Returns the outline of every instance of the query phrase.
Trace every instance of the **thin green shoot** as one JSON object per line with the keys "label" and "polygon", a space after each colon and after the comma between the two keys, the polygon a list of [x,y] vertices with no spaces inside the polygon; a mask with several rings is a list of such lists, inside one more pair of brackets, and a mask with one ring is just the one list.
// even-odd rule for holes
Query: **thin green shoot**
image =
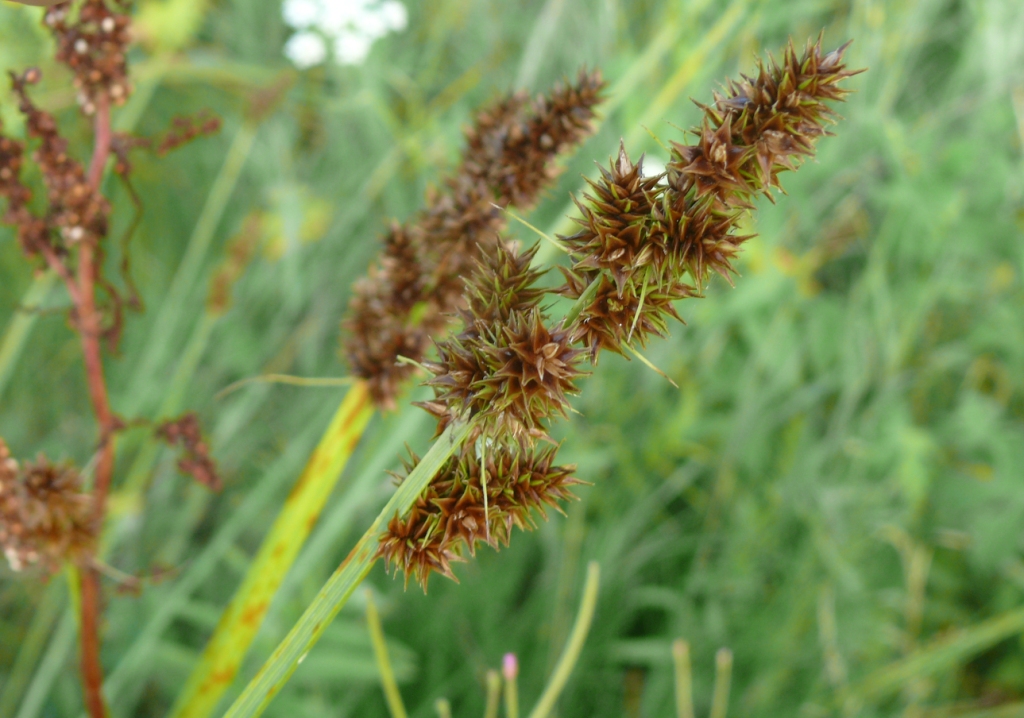
{"label": "thin green shoot", "polygon": [[492,203],[493,206],[506,214],[512,219],[522,224],[550,243],[560,251],[569,255],[569,248],[561,242],[533,225],[526,220],[519,216],[510,209],[501,207],[499,205]]}
{"label": "thin green shoot", "polygon": [[484,718],[498,718],[498,714],[501,696],[502,681],[499,672],[492,669],[487,672],[486,679],[486,704]]}
{"label": "thin green shoot", "polygon": [[710,718],[726,718],[730,689],[733,656],[731,651],[726,648],[720,648],[716,654],[716,669]]}
{"label": "thin green shoot", "polygon": [[401,355],[397,355],[396,359],[398,363],[415,366],[428,375],[432,373],[428,368],[421,363],[411,358]]}
{"label": "thin green shoot", "polygon": [[503,664],[502,669],[504,688],[505,718],[519,718],[519,708],[517,678],[518,674],[518,661],[516,655],[512,653],[507,653],[503,658]]}
{"label": "thin green shoot", "polygon": [[538,702],[528,718],[545,718],[550,715],[575,666],[592,623],[598,597],[600,573],[599,564],[592,560],[588,565],[586,578],[580,608],[566,645],[557,663],[554,671]]}
{"label": "thin green shoot", "polygon": [[366,614],[367,624],[370,635],[383,689],[391,718],[407,718],[407,712],[405,708],[396,682],[393,668],[389,658],[385,639],[378,611],[373,596],[372,590],[368,588],[365,590],[366,602]]}
{"label": "thin green shoot", "polygon": [[689,643],[680,637],[672,643],[672,653],[674,665],[676,705],[677,718],[694,718],[694,710],[692,694],[692,673]]}
{"label": "thin green shoot", "polygon": [[630,341],[634,332],[643,308],[649,284],[649,275],[650,271],[649,266],[645,271],[640,295],[637,308],[627,338],[627,343]]}
{"label": "thin green shoot", "polygon": [[273,383],[304,387],[331,387],[350,386],[354,380],[350,377],[301,377],[290,375],[272,373],[245,378],[232,383],[214,395],[214,399],[219,399],[245,386],[255,383]]}
{"label": "thin green shoot", "polygon": [[438,698],[435,702],[435,709],[438,715],[438,718],[452,718],[451,706],[449,702],[446,698]]}

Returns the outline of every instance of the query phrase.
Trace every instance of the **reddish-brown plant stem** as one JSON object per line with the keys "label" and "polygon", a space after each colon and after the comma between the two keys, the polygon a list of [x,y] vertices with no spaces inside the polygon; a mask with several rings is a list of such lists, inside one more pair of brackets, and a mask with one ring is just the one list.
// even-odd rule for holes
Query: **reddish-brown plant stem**
{"label": "reddish-brown plant stem", "polygon": [[[102,328],[95,297],[96,280],[98,270],[96,248],[91,242],[84,242],[80,247],[77,272],[76,324],[82,343],[83,355],[90,398],[99,428],[99,455],[96,465],[93,490],[94,519],[98,534],[104,520],[106,499],[114,469],[114,436],[117,422],[110,405],[102,362],[101,345]],[[100,576],[92,564],[80,567],[80,627],[81,673],[86,705],[91,718],[106,718],[107,712],[102,690],[103,674],[100,653],[99,627],[101,610]],[[111,140],[110,105],[107,97],[101,94],[96,103],[94,152],[88,171],[88,181],[94,192],[99,193],[105,165],[110,154]]]}

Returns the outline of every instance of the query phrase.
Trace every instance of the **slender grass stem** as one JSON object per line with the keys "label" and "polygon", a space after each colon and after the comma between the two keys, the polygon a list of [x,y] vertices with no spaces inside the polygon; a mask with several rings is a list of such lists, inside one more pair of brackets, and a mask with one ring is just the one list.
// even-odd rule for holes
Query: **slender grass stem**
{"label": "slender grass stem", "polygon": [[727,713],[730,689],[733,658],[732,652],[726,648],[720,648],[716,654],[716,669],[710,718],[725,718]]}
{"label": "slender grass stem", "polygon": [[694,718],[694,709],[692,695],[692,674],[689,643],[682,639],[678,639],[673,642],[672,649],[675,676],[676,710],[677,718]]}
{"label": "slender grass stem", "polygon": [[545,718],[550,715],[575,666],[589,631],[595,611],[598,595],[600,571],[598,563],[593,561],[588,564],[587,575],[580,607],[569,638],[549,681],[536,705],[529,715],[529,718]]}
{"label": "slender grass stem", "polygon": [[407,718],[407,713],[399,691],[392,666],[389,658],[384,634],[379,615],[373,596],[372,590],[366,589],[365,593],[367,602],[366,613],[367,624],[383,689],[391,718]]}
{"label": "slender grass stem", "polygon": [[484,718],[498,718],[498,713],[500,704],[502,683],[500,675],[498,671],[492,669],[487,672],[486,679],[486,701]]}
{"label": "slender grass stem", "polygon": [[435,702],[435,709],[439,718],[452,718],[451,706],[448,700],[444,698],[438,698]]}
{"label": "slender grass stem", "polygon": [[354,379],[350,377],[301,377],[283,374],[272,373],[242,379],[232,383],[217,393],[214,398],[219,399],[245,386],[255,383],[273,383],[304,387],[336,387],[353,385]]}
{"label": "slender grass stem", "polygon": [[293,672],[299,660],[313,647],[336,614],[344,605],[375,563],[378,537],[386,524],[396,513],[402,515],[410,508],[444,463],[462,445],[469,433],[469,424],[459,422],[451,425],[435,442],[416,467],[407,477],[351,551],[349,555],[327,582],[296,624],[243,692],[225,714],[226,718],[239,718],[260,715]]}
{"label": "slender grass stem", "polygon": [[507,653],[503,659],[504,698],[505,710],[505,718],[519,718],[518,685],[517,687],[518,665],[516,656],[512,653]]}

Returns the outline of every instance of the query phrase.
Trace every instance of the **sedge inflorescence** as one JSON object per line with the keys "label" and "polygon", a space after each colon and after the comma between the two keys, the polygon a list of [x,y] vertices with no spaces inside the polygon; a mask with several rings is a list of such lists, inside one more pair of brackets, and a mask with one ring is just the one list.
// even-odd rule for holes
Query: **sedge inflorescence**
{"label": "sedge inflorescence", "polygon": [[[739,234],[738,224],[756,196],[780,187],[779,176],[813,153],[813,144],[835,116],[825,103],[843,99],[847,91],[838,83],[855,74],[842,63],[845,46],[824,54],[819,39],[798,52],[790,43],[779,62],[760,63],[756,74],[727,84],[710,105],[699,105],[704,115],[692,144],[673,143],[664,174],[644,175],[642,158],[632,162],[624,146],[577,201],[579,232],[559,238],[569,253],[571,267],[560,267],[566,281],[549,291],[537,287],[541,273],[531,265],[536,251],[521,251],[497,238],[480,247],[483,254],[463,283],[463,299],[457,310],[463,329],[436,342],[437,359],[423,360],[435,398],[419,404],[439,419],[439,432],[453,422],[469,422],[469,438],[446,462],[406,516],[394,516],[380,539],[378,555],[425,586],[432,571],[452,578],[451,564],[483,542],[495,547],[508,543],[511,527],[531,528],[531,513],[570,498],[574,467],[555,465],[555,447],[547,432],[548,421],[567,410],[585,359],[595,364],[602,349],[632,355],[652,337],[666,335],[669,319],[679,319],[674,302],[701,295],[713,272],[731,281],[738,252],[750,235]],[[551,292],[574,300],[573,309],[562,320],[552,321],[541,302]],[[413,297],[404,295],[390,301],[407,305]],[[514,176],[516,169],[503,167],[504,176]],[[465,248],[465,238],[450,245]]]}
{"label": "sedge inflorescence", "polygon": [[404,224],[393,224],[383,238],[383,255],[365,278],[357,282],[345,326],[350,334],[344,350],[354,374],[367,382],[374,401],[383,408],[394,408],[396,395],[415,370],[415,363],[397,363],[400,356],[417,363],[425,358],[434,337],[442,333],[462,303],[463,279],[474,270],[476,258],[490,252],[506,222],[503,207],[529,208],[558,174],[557,158],[590,134],[594,111],[604,85],[598,73],[581,71],[575,83],[565,83],[532,102],[522,92],[510,95],[481,112],[466,134],[466,148],[462,162],[440,190],[429,193],[426,208]]}

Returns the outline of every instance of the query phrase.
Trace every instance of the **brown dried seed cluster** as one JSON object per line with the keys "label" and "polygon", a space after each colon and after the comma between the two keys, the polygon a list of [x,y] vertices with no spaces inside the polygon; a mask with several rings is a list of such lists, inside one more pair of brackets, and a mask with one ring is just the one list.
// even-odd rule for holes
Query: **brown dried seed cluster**
{"label": "brown dried seed cluster", "polygon": [[415,368],[397,361],[400,355],[420,362],[430,346],[431,338],[441,332],[462,303],[463,279],[474,270],[474,259],[493,246],[496,234],[506,223],[499,206],[531,206],[558,172],[557,157],[590,133],[595,108],[604,85],[598,73],[581,72],[574,84],[564,84],[531,103],[520,93],[506,98],[481,113],[466,135],[466,151],[457,172],[444,183],[444,191],[430,193],[426,208],[405,225],[395,225],[386,233],[382,258],[356,286],[345,326],[350,334],[345,350],[354,374],[368,381],[374,401],[384,408],[392,408],[399,389]]}
{"label": "brown dried seed cluster", "polygon": [[65,560],[77,560],[87,554],[95,540],[96,530],[91,497],[81,490],[81,480],[78,471],[69,465],[54,465],[42,457],[23,466],[13,459],[6,444],[0,438],[0,544],[12,569],[16,571],[37,564],[51,572],[57,571]]}
{"label": "brown dried seed cluster", "polygon": [[203,438],[198,416],[194,412],[189,412],[176,419],[161,423],[157,428],[155,433],[157,437],[172,446],[181,446],[185,454],[176,462],[179,470],[214,491],[220,491],[223,485],[216,463],[210,455],[207,443]]}
{"label": "brown dried seed cluster", "polygon": [[[799,158],[813,154],[813,140],[827,133],[823,126],[835,116],[824,101],[843,99],[847,92],[837,83],[853,75],[841,61],[845,46],[823,55],[819,39],[799,54],[790,43],[781,62],[760,63],[757,76],[727,83],[725,94],[716,94],[713,106],[701,106],[705,115],[694,145],[673,143],[664,184],[658,184],[659,177],[643,178],[641,163],[632,164],[621,147],[618,159],[592,186],[581,205],[583,230],[566,239],[575,262],[562,293],[577,300],[594,281],[600,283],[593,301],[582,311],[573,327],[574,337],[589,347],[595,360],[601,348],[623,353],[624,344],[634,335],[642,346],[648,333],[663,334],[667,317],[676,315],[670,302],[699,294],[712,271],[731,281],[733,262],[747,236],[734,233],[743,211],[750,209],[753,196],[779,186],[778,174],[794,169]],[[685,271],[695,286],[681,282]]]}
{"label": "brown dried seed cluster", "polygon": [[48,249],[60,254],[72,246],[83,243],[95,243],[107,233],[110,208],[105,198],[90,186],[83,165],[68,153],[68,141],[60,135],[55,118],[34,105],[27,93],[27,86],[38,82],[41,74],[35,68],[20,75],[11,74],[12,86],[19,99],[19,108],[26,118],[28,135],[41,142],[31,156],[40,169],[47,190],[48,210],[44,218],[34,218],[26,205],[32,194],[18,179],[21,168],[23,145],[7,138],[0,140],[7,151],[0,155],[0,175],[6,182],[1,187],[9,202],[6,220],[19,225],[22,248],[28,256],[34,256]]}
{"label": "brown dried seed cluster", "polygon": [[[474,555],[478,544],[483,543],[495,548],[508,545],[513,527],[530,531],[535,525],[534,510],[544,517],[546,506],[560,511],[559,503],[572,498],[571,487],[580,482],[572,476],[575,467],[554,465],[556,446],[536,447],[523,441],[509,444],[482,442],[479,456],[467,451],[449,460],[404,518],[394,516],[379,544],[378,554],[384,558],[389,569],[402,570],[407,581],[413,576],[426,591],[430,573],[435,572],[457,581],[450,564],[463,560],[466,552]],[[414,455],[406,465],[406,475],[419,461]]]}
{"label": "brown dried seed cluster", "polygon": [[78,103],[85,114],[92,115],[101,96],[107,97],[115,104],[121,104],[127,100],[132,88],[127,76],[126,51],[131,39],[129,14],[131,2],[115,0],[85,0],[74,14],[70,2],[57,3],[44,14],[43,22],[51,31],[57,44],[56,57],[73,71]]}

